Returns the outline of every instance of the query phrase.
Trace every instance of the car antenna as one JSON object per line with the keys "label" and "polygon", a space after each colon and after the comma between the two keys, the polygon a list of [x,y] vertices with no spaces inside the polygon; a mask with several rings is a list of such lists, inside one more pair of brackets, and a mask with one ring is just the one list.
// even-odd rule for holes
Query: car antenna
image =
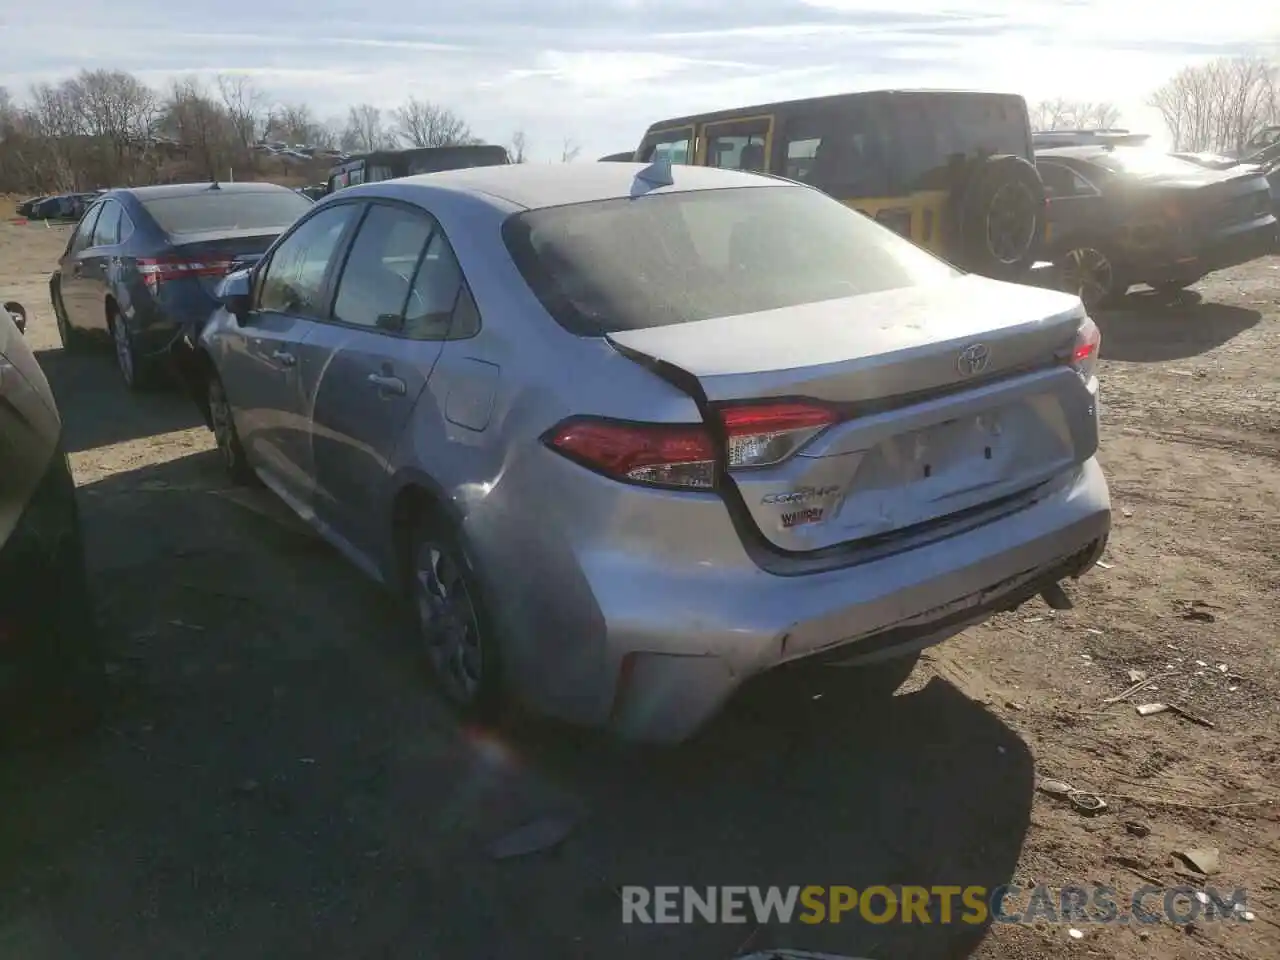
{"label": "car antenna", "polygon": [[636,174],[636,179],[656,187],[673,185],[674,181],[671,162],[669,157],[661,157],[656,159]]}

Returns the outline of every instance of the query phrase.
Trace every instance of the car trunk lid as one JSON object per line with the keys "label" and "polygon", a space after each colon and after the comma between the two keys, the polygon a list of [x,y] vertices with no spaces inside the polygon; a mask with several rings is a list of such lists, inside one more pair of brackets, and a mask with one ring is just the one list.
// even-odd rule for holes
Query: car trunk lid
{"label": "car trunk lid", "polygon": [[277,237],[280,231],[240,230],[181,235],[174,238],[174,264],[187,264],[185,268],[175,266],[175,271],[197,278],[205,292],[212,296],[219,280],[240,260],[254,260],[260,257]]}
{"label": "car trunk lid", "polygon": [[820,302],[789,309],[613,333],[608,339],[634,359],[664,367],[700,396],[709,416],[770,399],[816,403],[833,411],[835,421],[794,454],[773,465],[727,469],[729,496],[736,495],[762,535],[783,550],[808,551],[903,531],[1004,499],[1038,485],[1092,456],[1097,442],[1093,394],[1068,362],[1085,315],[1077,299],[1057,292],[970,276],[938,284]]}

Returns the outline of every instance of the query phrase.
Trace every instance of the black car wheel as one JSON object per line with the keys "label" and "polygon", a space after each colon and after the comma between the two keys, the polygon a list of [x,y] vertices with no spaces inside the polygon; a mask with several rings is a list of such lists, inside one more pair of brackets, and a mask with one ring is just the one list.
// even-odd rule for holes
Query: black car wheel
{"label": "black car wheel", "polygon": [[1112,258],[1104,251],[1092,245],[1080,244],[1064,252],[1056,261],[1061,289],[1079,296],[1086,308],[1091,310],[1123,296],[1128,287],[1121,278]]}
{"label": "black car wheel", "polygon": [[215,373],[209,373],[207,395],[210,423],[225,470],[235,483],[247,485],[256,483],[257,476],[249,464],[235,425],[232,409],[223,384]]}
{"label": "black car wheel", "polygon": [[154,364],[139,356],[126,322],[118,313],[112,313],[109,317],[109,323],[117,365],[126,386],[131,391],[143,391],[148,389],[154,384],[155,378]]}
{"label": "black car wheel", "polygon": [[500,703],[500,662],[474,569],[453,532],[440,522],[419,523],[410,543],[408,587],[416,629],[416,638],[440,691],[459,710],[472,716],[491,716]]}
{"label": "black car wheel", "polygon": [[81,334],[72,328],[66,313],[60,290],[60,286],[56,281],[51,284],[51,301],[55,317],[55,322],[63,350],[68,353],[79,352],[83,345]]}

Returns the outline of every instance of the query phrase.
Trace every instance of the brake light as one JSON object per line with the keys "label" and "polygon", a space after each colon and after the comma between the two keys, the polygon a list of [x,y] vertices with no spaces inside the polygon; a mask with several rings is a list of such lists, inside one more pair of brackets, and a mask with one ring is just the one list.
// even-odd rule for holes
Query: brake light
{"label": "brake light", "polygon": [[838,419],[834,411],[824,406],[798,402],[783,402],[722,408],[719,413],[726,434],[728,469],[771,465],[786,459]]}
{"label": "brake light", "polygon": [[655,485],[710,489],[715,485],[716,459],[715,444],[708,431],[700,425],[647,424],[587,419],[567,421],[548,434],[547,442],[551,447],[591,469],[614,478]]}
{"label": "brake light", "polygon": [[229,259],[209,260],[200,260],[171,257],[162,258],[138,258],[137,263],[138,270],[147,286],[154,291],[165,281],[190,277],[223,277],[232,265],[233,261]]}
{"label": "brake light", "polygon": [[[599,473],[622,480],[658,486],[709,490],[715,487],[720,458],[717,440],[705,426],[692,424],[659,424],[615,421],[582,417],[565,421],[547,434],[544,441],[554,450]],[[723,428],[727,469],[768,466],[785,460],[838,419],[833,409],[800,401],[729,406],[716,411]]]}
{"label": "brake light", "polygon": [[1092,319],[1086,318],[1079,328],[1068,362],[1087,383],[1095,373],[1100,350],[1101,332]]}

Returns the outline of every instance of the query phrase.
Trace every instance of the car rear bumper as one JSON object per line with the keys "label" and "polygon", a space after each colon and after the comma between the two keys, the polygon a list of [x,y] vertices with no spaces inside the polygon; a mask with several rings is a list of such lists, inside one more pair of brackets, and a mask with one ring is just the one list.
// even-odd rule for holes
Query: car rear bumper
{"label": "car rear bumper", "polygon": [[1273,215],[1256,222],[1228,228],[1211,234],[1201,242],[1198,248],[1170,261],[1156,265],[1140,278],[1143,282],[1158,283],[1166,281],[1188,281],[1197,279],[1213,272],[1242,264],[1276,252],[1280,234],[1276,219]]}
{"label": "car rear bumper", "polygon": [[[583,558],[579,583],[560,578],[562,603],[579,605],[572,612],[539,622],[504,625],[535,657],[517,657],[511,680],[521,697],[539,709],[576,721],[608,726],[628,739],[671,742],[685,738],[707,720],[747,678],[785,663],[807,658],[870,663],[940,642],[997,611],[1016,605],[1059,579],[1084,573],[1101,554],[1110,530],[1110,493],[1098,462],[1094,459],[1052,484],[1038,500],[1010,514],[959,535],[854,566],[794,577],[764,572],[743,553],[740,560],[727,559],[719,545],[707,544],[703,560],[676,568],[667,559],[622,551]],[[526,567],[524,590],[552,588]],[[726,517],[721,535],[737,541]],[[711,530],[690,530],[692,537],[705,538]]]}

